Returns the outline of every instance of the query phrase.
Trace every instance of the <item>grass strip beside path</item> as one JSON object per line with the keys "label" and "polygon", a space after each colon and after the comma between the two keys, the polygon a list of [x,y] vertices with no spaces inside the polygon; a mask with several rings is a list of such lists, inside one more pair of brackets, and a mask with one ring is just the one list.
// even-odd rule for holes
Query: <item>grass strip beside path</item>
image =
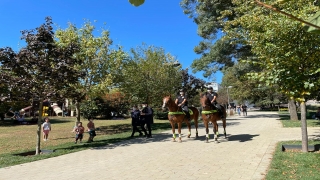
{"label": "grass strip beside path", "polygon": [[[291,145],[301,145],[301,141],[289,141],[285,142],[279,142],[278,144],[266,177],[266,180],[289,180],[287,179],[294,180],[313,180],[320,179],[320,151],[305,153],[300,152],[302,151],[291,150],[293,151],[282,152],[282,144]],[[320,141],[309,141],[309,145],[320,144]]]}
{"label": "grass strip beside path", "polygon": [[[287,112],[279,112],[279,114],[280,120],[283,126],[284,127],[288,128],[293,127],[301,127],[301,122],[300,120],[294,121],[295,120],[290,120],[290,114]],[[310,127],[320,127],[320,120],[311,119],[307,119],[307,126]],[[300,114],[299,112],[299,116],[300,118]]]}

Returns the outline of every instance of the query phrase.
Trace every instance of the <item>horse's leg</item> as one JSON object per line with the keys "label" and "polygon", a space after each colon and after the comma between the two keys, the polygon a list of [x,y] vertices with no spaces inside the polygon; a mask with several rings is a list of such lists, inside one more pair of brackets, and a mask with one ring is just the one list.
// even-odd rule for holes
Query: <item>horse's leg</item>
{"label": "horse's leg", "polygon": [[219,135],[218,124],[216,120],[216,124],[213,123],[215,130],[214,134],[218,135],[217,136],[217,139]]}
{"label": "horse's leg", "polygon": [[199,112],[197,111],[194,115],[194,120],[196,131],[196,138],[200,137],[198,135],[198,122]]}
{"label": "horse's leg", "polygon": [[189,121],[187,120],[186,119],[186,123],[188,127],[189,132],[188,133],[188,138],[190,138],[191,134],[191,125]]}
{"label": "horse's leg", "polygon": [[213,126],[215,127],[214,130],[215,128],[214,138],[214,142],[217,143],[218,143],[218,139],[217,141],[218,135],[218,131],[216,129],[218,125],[217,124],[217,120],[213,120]]}
{"label": "horse's leg", "polygon": [[222,119],[224,131],[224,137],[227,138],[226,135],[226,118],[224,118]]}
{"label": "horse's leg", "polygon": [[174,139],[176,138],[175,131],[175,123],[172,121],[170,121],[170,123],[172,127],[172,131],[173,137],[172,142],[173,142],[177,141]]}
{"label": "horse's leg", "polygon": [[179,141],[177,142],[182,142],[181,136],[181,132],[182,122],[183,121],[178,122],[178,129],[179,137]]}
{"label": "horse's leg", "polygon": [[206,141],[204,142],[208,143],[209,141],[209,127],[208,126],[209,122],[208,121],[210,120],[206,119],[203,119],[206,131]]}

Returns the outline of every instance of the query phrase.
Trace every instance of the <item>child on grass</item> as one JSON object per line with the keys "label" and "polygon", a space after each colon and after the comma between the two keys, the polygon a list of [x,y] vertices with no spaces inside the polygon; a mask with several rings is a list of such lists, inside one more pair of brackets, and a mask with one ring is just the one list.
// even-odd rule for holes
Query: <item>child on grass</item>
{"label": "child on grass", "polygon": [[93,140],[93,139],[96,135],[95,130],[95,126],[93,122],[93,118],[91,117],[88,118],[89,123],[87,124],[89,135],[90,135],[88,141],[89,143],[94,141]]}
{"label": "child on grass", "polygon": [[49,118],[47,117],[46,116],[45,121],[42,125],[43,135],[43,140],[46,141],[48,140],[48,135],[50,130],[51,132],[51,125],[49,121]]}
{"label": "child on grass", "polygon": [[75,143],[76,145],[78,140],[79,140],[81,144],[83,138],[83,134],[85,129],[82,125],[82,122],[79,122],[77,126],[74,128],[74,132],[76,133],[75,139]]}

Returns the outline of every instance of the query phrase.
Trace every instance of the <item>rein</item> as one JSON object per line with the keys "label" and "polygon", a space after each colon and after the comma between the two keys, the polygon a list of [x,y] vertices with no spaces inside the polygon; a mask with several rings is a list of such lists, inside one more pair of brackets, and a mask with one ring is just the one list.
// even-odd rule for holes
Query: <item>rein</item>
{"label": "rein", "polygon": [[[169,110],[168,115],[185,115],[185,112],[182,111],[181,107],[178,107],[177,105],[177,111],[170,111]],[[173,99],[170,98],[167,104],[176,104],[171,100]],[[194,114],[193,113],[192,110],[191,112],[189,108],[190,115]],[[168,109],[170,109],[169,105],[168,105]]]}
{"label": "rein", "polygon": [[201,111],[201,115],[202,114],[206,115],[216,113],[219,111],[217,109],[213,109],[212,110],[213,106],[212,107],[210,102],[210,106],[207,101],[209,101],[207,97],[203,97],[201,98],[206,98],[205,102],[202,101],[202,108],[205,109],[206,109],[208,106],[209,110],[205,110]]}

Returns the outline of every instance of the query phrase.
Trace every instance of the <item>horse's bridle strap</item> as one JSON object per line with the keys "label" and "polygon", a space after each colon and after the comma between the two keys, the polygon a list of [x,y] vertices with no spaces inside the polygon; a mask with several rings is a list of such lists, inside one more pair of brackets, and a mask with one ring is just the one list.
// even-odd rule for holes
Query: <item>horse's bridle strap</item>
{"label": "horse's bridle strap", "polygon": [[205,114],[210,114],[218,112],[217,110],[211,110],[209,111],[203,111],[200,113]]}

